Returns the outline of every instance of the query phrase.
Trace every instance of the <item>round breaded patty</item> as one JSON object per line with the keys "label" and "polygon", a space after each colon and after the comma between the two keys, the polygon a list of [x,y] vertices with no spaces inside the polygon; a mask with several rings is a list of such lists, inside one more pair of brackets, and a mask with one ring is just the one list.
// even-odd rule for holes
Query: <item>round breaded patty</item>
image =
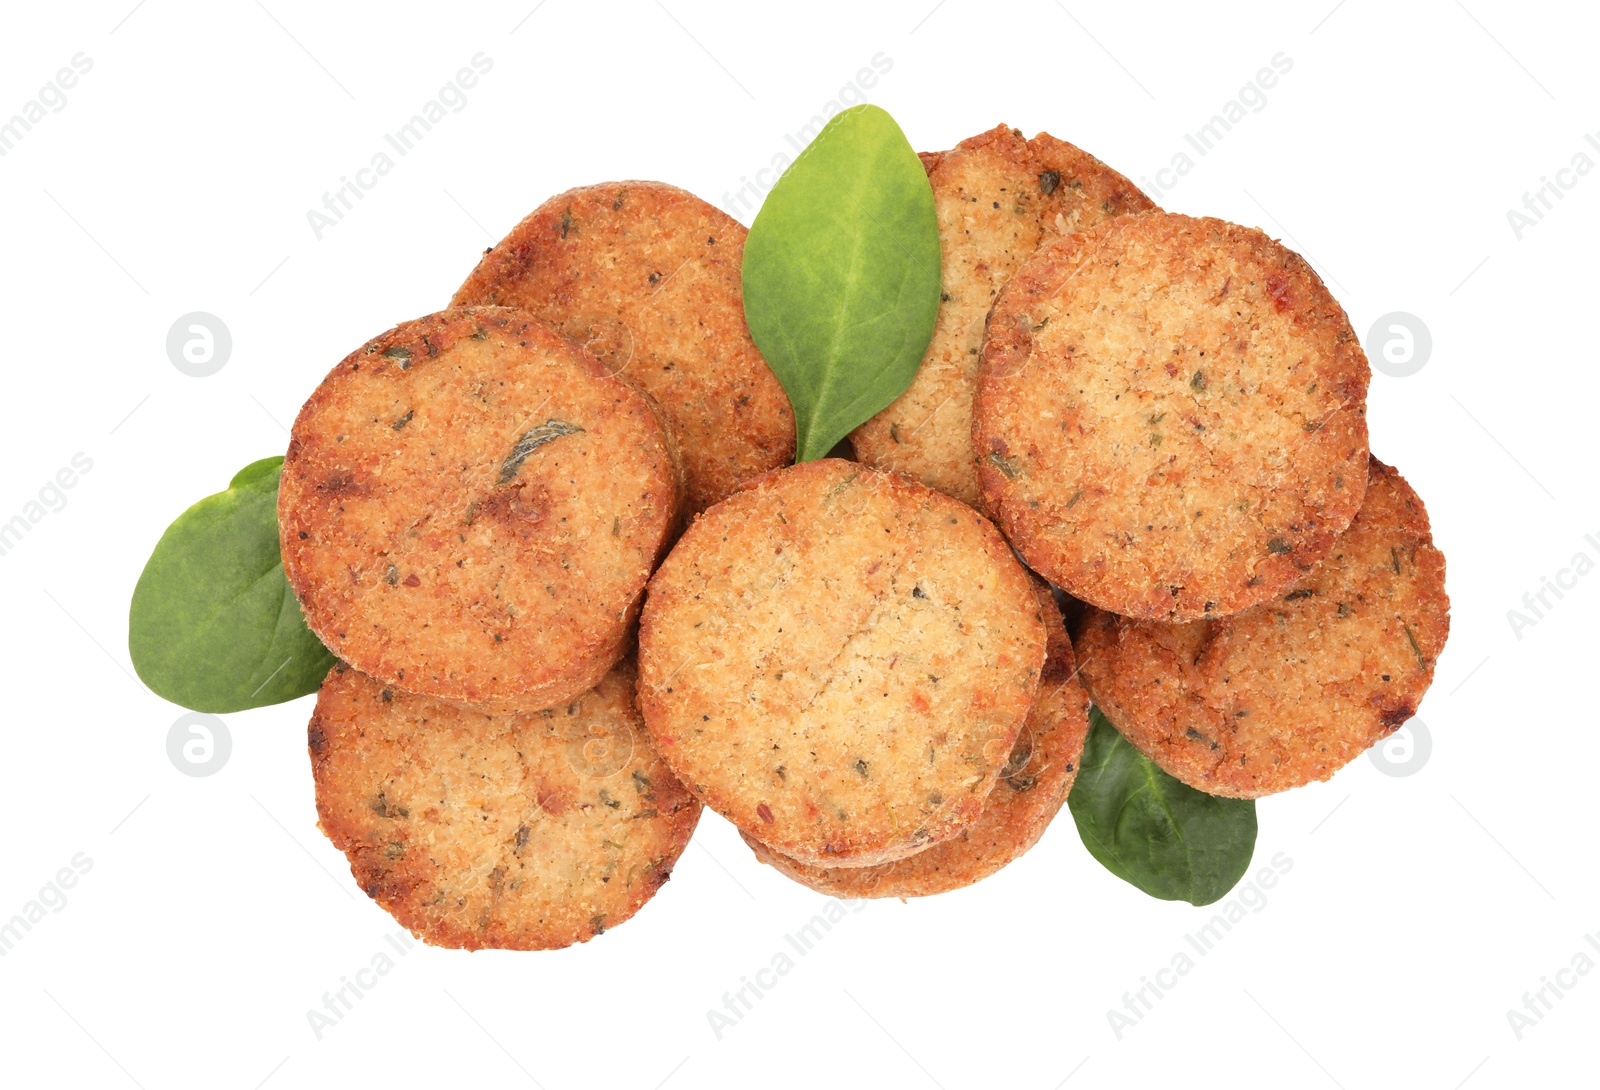
{"label": "round breaded patty", "polygon": [[589,347],[610,368],[654,398],[682,453],[688,474],[688,510],[699,511],[729,494],[743,479],[794,461],[795,423],[787,396],[750,337],[743,311],[741,265],[746,228],[720,210],[682,190],[662,183],[630,181],[580,187],[547,200],[486,255],[456,294],[452,305],[499,304],[523,309]]}
{"label": "round breaded patty", "polygon": [[1173,624],[1131,620],[1091,610],[1077,640],[1085,687],[1113,724],[1148,757],[1178,779],[1208,793],[1250,799],[1326,778],[1410,719],[1430,684],[1450,627],[1444,558],[1432,542],[1426,510],[1418,496],[1396,471],[1373,459],[1363,507],[1330,556],[1276,600],[1221,620]]}
{"label": "round breaded patty", "polygon": [[312,630],[341,659],[391,686],[489,710],[538,710],[592,689],[622,655],[648,577],[677,524],[678,486],[667,437],[642,394],[613,376],[587,352],[522,314],[499,307],[449,311],[408,322],[366,344],[335,367],[303,407],[295,424],[280,482],[279,517],[284,568]]}
{"label": "round breaded patty", "polygon": [[1088,699],[1077,679],[1073,653],[1060,611],[1045,584],[1036,583],[1035,589],[1047,631],[1048,649],[1037,697],[1014,744],[1009,759],[984,804],[982,816],[951,839],[900,860],[871,867],[818,867],[801,864],[771,849],[746,832],[741,833],[758,859],[817,892],[841,898],[921,897],[945,892],[972,884],[995,873],[1033,847],[1065,803],[1080,762],[1088,728]]}
{"label": "round breaded patty", "polygon": [[563,706],[536,713],[492,716],[395,690],[341,663],[330,672],[319,692],[308,735],[320,828],[346,857],[361,888],[408,929],[432,945],[456,948],[554,949],[585,941],[629,919],[668,879],[698,820],[700,805],[672,776],[650,744],[634,704],[635,669],[631,657],[620,662],[595,688]]}
{"label": "round breaded patty", "polygon": [[1088,153],[1044,133],[1026,141],[1021,132],[1003,125],[962,142],[952,151],[922,156],[934,194],[941,241],[943,291],[935,332],[912,384],[899,398],[852,433],[851,442],[858,459],[875,467],[902,471],[970,505],[981,504],[972,443],[972,403],[977,380],[985,319],[1000,289],[1041,244],[1117,215],[1156,207],[1135,185]]}
{"label": "round breaded patty", "polygon": [[1004,289],[988,320],[974,426],[980,480],[987,507],[1031,566],[1067,592],[1105,611],[1173,622],[1225,615],[1278,596],[1331,550],[1361,504],[1368,455],[1365,404],[1369,365],[1343,311],[1304,260],[1257,230],[1214,220],[1152,212],[1112,220],[1037,252]]}
{"label": "round breaded patty", "polygon": [[993,526],[971,509],[905,477],[833,458],[768,473],[702,515],[680,540],[651,582],[640,634],[640,705],[648,727],[667,763],[703,801],[777,850],[809,864],[861,865],[886,862],[956,835],[977,818],[1032,703],[1045,653],[1046,634],[1027,574]]}

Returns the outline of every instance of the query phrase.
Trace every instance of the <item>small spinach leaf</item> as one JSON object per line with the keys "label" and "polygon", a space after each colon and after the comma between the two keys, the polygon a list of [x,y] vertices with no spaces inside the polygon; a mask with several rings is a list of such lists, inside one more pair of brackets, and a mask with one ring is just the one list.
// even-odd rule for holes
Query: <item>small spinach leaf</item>
{"label": "small spinach leaf", "polygon": [[924,167],[894,120],[883,109],[865,104],[842,112],[828,123],[768,194],[750,230],[743,256],[743,288],[746,319],[753,338],[789,396],[796,417],[798,462],[822,458],[837,442],[900,395],[911,383],[934,331],[941,291],[941,258],[935,205]]}
{"label": "small spinach leaf", "polygon": [[227,490],[198,501],[170,525],[157,544],[134,590],[129,617],[129,650],[138,675],[155,693],[192,710],[218,714],[286,701],[315,691],[335,659],[308,629],[282,569],[276,512],[281,456],[254,462],[235,475]]}
{"label": "small spinach leaf", "polygon": [[1091,725],[1081,764],[1068,803],[1084,845],[1112,873],[1154,897],[1206,906],[1224,897],[1244,875],[1253,856],[1257,833],[1255,801],[1221,798],[1191,788],[1164,772],[1129,743],[1096,707],[1091,709]]}

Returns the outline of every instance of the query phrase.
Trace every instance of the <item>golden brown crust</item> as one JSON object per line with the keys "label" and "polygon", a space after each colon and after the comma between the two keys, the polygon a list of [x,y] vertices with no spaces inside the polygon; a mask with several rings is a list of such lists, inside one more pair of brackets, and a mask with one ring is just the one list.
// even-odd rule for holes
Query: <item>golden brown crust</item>
{"label": "golden brown crust", "polygon": [[455,295],[452,305],[497,304],[523,309],[589,347],[609,367],[654,398],[683,455],[688,471],[688,510],[699,511],[727,495],[746,477],[793,462],[795,424],[787,397],[750,337],[743,315],[741,265],[746,229],[726,214],[689,193],[663,183],[631,181],[580,187],[547,200],[486,255]]}
{"label": "golden brown crust", "polygon": [[1373,458],[1364,506],[1329,557],[1276,600],[1222,620],[1175,624],[1130,620],[1091,610],[1077,641],[1085,684],[1097,704],[1130,741],[1169,773],[1200,790],[1231,797],[1257,797],[1326,778],[1411,718],[1430,684],[1450,627],[1444,556],[1433,545],[1423,502],[1397,472]]}
{"label": "golden brown crust", "polygon": [[1331,550],[1361,504],[1368,455],[1365,410],[1369,366],[1343,311],[1303,259],[1258,231],[1217,220],[1149,212],[1121,217],[1039,251],[1006,287],[988,320],[974,427],[980,479],[987,505],[1030,565],[1071,594],[1110,612],[1177,622],[1225,615],[1278,596]]}
{"label": "golden brown crust", "polygon": [[1041,244],[1122,213],[1144,211],[1156,206],[1126,178],[1077,147],[1044,133],[1025,141],[1020,131],[1001,126],[963,141],[953,151],[921,155],[934,193],[941,240],[943,294],[935,331],[913,383],[898,399],[852,433],[851,442],[857,457],[867,465],[905,472],[971,506],[982,503],[972,449],[972,410],[985,318],[999,290]]}
{"label": "golden brown crust", "polygon": [[907,478],[830,458],[769,473],[697,518],[651,582],[640,634],[640,708],[661,753],[689,788],[720,813],[790,856],[815,864],[866,865],[887,861],[956,835],[977,817],[1033,700],[1045,654],[1046,635],[1026,573],[992,525],[974,511]]}
{"label": "golden brown crust", "polygon": [[954,838],[898,861],[870,867],[818,867],[801,864],[769,848],[746,832],[741,834],[758,859],[811,889],[839,898],[905,898],[933,895],[970,885],[995,873],[1033,847],[1065,803],[1080,762],[1088,728],[1088,699],[1077,679],[1073,653],[1061,614],[1045,584],[1036,581],[1035,588],[1048,633],[1048,650],[1039,692],[1009,759],[987,799],[982,816]]}
{"label": "golden brown crust", "polygon": [[663,885],[693,832],[701,807],[671,774],[652,748],[633,703],[634,665],[627,658],[590,691],[564,706],[538,713],[490,716],[395,690],[342,664],[331,670],[320,691],[308,733],[320,828],[348,858],[359,886],[413,933],[433,945],[463,949],[553,949],[584,941],[629,919]]}
{"label": "golden brown crust", "polygon": [[313,631],[343,660],[394,687],[489,710],[535,710],[565,701],[595,686],[623,653],[649,575],[676,525],[678,494],[667,438],[644,398],[581,349],[517,311],[469,307],[410,321],[371,341],[333,369],[302,409],[295,424],[280,483],[279,516],[284,569]]}

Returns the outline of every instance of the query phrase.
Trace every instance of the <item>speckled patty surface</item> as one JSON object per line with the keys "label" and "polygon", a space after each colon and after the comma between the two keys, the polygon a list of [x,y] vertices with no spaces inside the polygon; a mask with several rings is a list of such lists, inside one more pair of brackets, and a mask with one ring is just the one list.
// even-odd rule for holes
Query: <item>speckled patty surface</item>
{"label": "speckled patty surface", "polygon": [[331,671],[320,690],[308,734],[320,827],[348,859],[360,887],[409,930],[433,945],[457,948],[551,949],[582,942],[629,919],[661,887],[690,838],[701,809],[656,756],[634,707],[634,663],[626,658],[591,691],[560,707],[537,713],[491,716],[394,690],[342,664]]}
{"label": "speckled patty surface", "polygon": [[796,429],[787,396],[750,338],[743,312],[741,266],[746,229],[723,212],[681,189],[658,182],[615,182],[574,189],[547,200],[486,255],[456,294],[452,305],[499,304],[526,310],[590,348],[608,367],[652,396],[678,441],[689,475],[688,508],[696,512],[728,495],[743,479],[793,461]]}
{"label": "speckled patty surface", "polygon": [[972,444],[972,411],[985,319],[1000,289],[1039,245],[1120,214],[1154,208],[1149,199],[1122,175],[1071,144],[1042,133],[1029,140],[1019,131],[1002,125],[961,142],[953,151],[922,155],[934,194],[941,241],[943,293],[935,332],[913,383],[899,398],[850,435],[857,458],[876,467],[904,472],[972,506],[981,502]]}
{"label": "speckled patty surface", "polygon": [[742,834],[758,859],[817,892],[841,898],[923,897],[967,886],[993,874],[1033,847],[1066,801],[1080,763],[1088,728],[1088,699],[1077,679],[1073,653],[1061,614],[1047,588],[1041,582],[1035,587],[1048,634],[1048,649],[1039,693],[1013,746],[1011,756],[986,800],[982,816],[953,838],[901,860],[870,867],[820,867],[804,865],[770,849],[746,832]]}
{"label": "speckled patty surface", "polygon": [[1423,502],[1397,472],[1373,458],[1365,503],[1331,556],[1275,600],[1223,620],[1173,624],[1133,621],[1093,610],[1087,615],[1077,643],[1085,686],[1110,720],[1133,744],[1173,776],[1211,794],[1254,798],[1326,778],[1411,718],[1429,685],[1450,628],[1444,557],[1433,544]]}
{"label": "speckled patty surface", "polygon": [[1111,612],[1172,622],[1225,615],[1278,596],[1331,550],[1361,504],[1368,455],[1365,407],[1369,365],[1343,311],[1304,260],[1258,231],[1216,220],[1153,212],[1117,218],[1036,252],[1005,288],[989,317],[973,429],[985,504],[1032,567],[1074,596]]}
{"label": "speckled patty surface", "polygon": [[640,708],[667,763],[703,801],[780,852],[813,865],[866,865],[889,861],[956,835],[977,818],[1032,703],[1046,651],[1045,627],[1026,572],[990,523],[975,511],[907,478],[832,458],[770,473],[702,515],[680,540],[651,583],[640,634]]}
{"label": "speckled patty surface", "polygon": [[648,578],[677,521],[677,477],[664,432],[644,398],[576,346],[523,315],[499,307],[449,311],[408,322],[366,344],[335,367],[303,407],[294,427],[280,483],[279,518],[284,568],[314,633],[341,659],[392,686],[490,710],[538,710],[591,689],[621,656]]}

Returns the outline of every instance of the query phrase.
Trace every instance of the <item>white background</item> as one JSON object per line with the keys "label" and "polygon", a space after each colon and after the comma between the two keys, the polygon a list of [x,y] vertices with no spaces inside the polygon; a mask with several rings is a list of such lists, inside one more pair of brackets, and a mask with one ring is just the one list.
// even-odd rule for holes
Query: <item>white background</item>
{"label": "white background", "polygon": [[[1506,614],[1600,535],[1594,480],[1596,172],[1518,240],[1505,214],[1580,151],[1599,124],[1593,11],[1507,0],[1134,5],[1033,2],[739,4],[512,0],[474,5],[194,2],[12,5],[0,45],[0,119],[82,51],[94,69],[0,161],[5,399],[0,522],[19,512],[76,452],[94,467],[0,564],[6,695],[0,920],[21,909],[78,852],[93,868],[0,962],[0,1079],[11,1085],[218,1087],[465,1084],[500,1086],[990,1086],[1471,1087],[1593,1084],[1599,971],[1517,1039],[1506,1016],[1600,932],[1591,770],[1600,756],[1593,688],[1600,573],[1585,577],[1518,639]],[[127,601],[148,551],[170,519],[251,460],[284,450],[284,426],[330,365],[375,332],[442,306],[484,248],[554,192],[614,177],[667,179],[720,203],[881,52],[893,65],[870,92],[921,149],[941,149],[1001,121],[1075,141],[1138,180],[1162,166],[1278,52],[1294,69],[1160,203],[1263,227],[1315,261],[1362,334],[1387,311],[1415,313],[1432,329],[1433,357],[1413,378],[1373,377],[1371,444],[1422,492],[1448,563],[1454,629],[1422,712],[1434,750],[1418,775],[1394,779],[1363,758],[1329,782],[1262,802],[1258,865],[1284,852],[1294,869],[1121,1040],[1106,1019],[1211,913],[1147,899],[1090,860],[1065,814],[1031,855],[978,887],[917,903],[873,903],[848,916],[719,1041],[705,1014],[771,958],[824,901],[754,862],[729,826],[709,814],[667,888],[633,921],[585,946],[543,955],[414,949],[321,1041],[305,1016],[396,931],[316,829],[304,731],[311,700],[230,716],[232,759],[209,779],[175,771],[164,742],[178,711],[134,681],[125,648]],[[305,215],[480,51],[494,69],[343,221],[316,240]],[[166,359],[166,330],[188,311],[211,311],[232,329],[233,355],[214,378],[186,378]]]}

